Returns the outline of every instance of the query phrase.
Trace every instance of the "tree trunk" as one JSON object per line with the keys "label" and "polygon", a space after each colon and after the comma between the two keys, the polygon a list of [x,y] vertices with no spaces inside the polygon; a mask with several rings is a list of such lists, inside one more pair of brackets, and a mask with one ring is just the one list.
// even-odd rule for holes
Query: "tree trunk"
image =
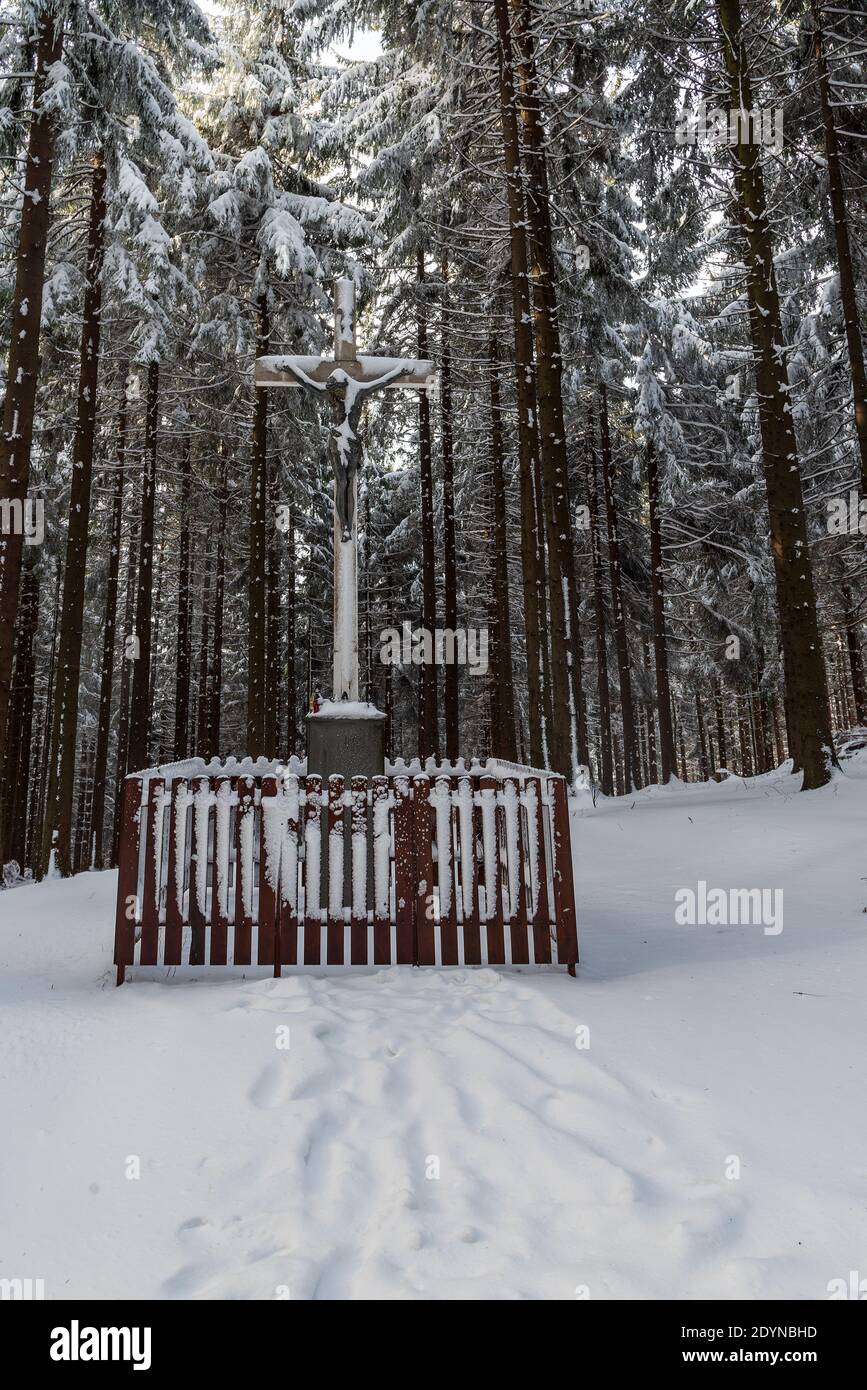
{"label": "tree trunk", "polygon": [[153,589],[154,528],[158,425],[159,364],[153,361],[148,366],[145,417],[145,440],[143,466],[141,512],[139,534],[139,558],[136,590],[134,660],[133,668],[128,766],[137,771],[149,766],[149,752],[151,629]]}
{"label": "tree trunk", "polygon": [[287,755],[291,756],[297,752],[298,734],[297,688],[296,669],[296,635],[297,625],[296,602],[296,569],[294,523],[294,514],[290,505],[288,528],[286,532],[286,574],[284,583],[286,596],[286,636],[287,648],[286,681],[287,733],[286,743]]}
{"label": "tree trunk", "polygon": [[[248,611],[248,681],[246,727],[246,754],[254,759],[267,754],[266,701],[267,641],[267,607],[266,584],[267,540],[266,522],[267,498],[267,390],[260,388],[255,391],[252,443],[250,457],[250,501]],[[269,349],[270,331],[267,291],[259,296],[257,311],[257,356],[266,355]]]}
{"label": "tree trunk", "polygon": [[209,737],[211,725],[210,712],[212,697],[209,674],[210,567],[207,558],[205,564],[202,591],[202,608],[199,638],[197,737],[194,753],[208,760],[216,755],[216,750],[210,746]]}
{"label": "tree trunk", "polygon": [[274,458],[268,482],[269,505],[268,509],[267,528],[269,540],[267,560],[267,651],[265,727],[266,731],[266,756],[273,758],[277,756],[280,731],[279,702],[280,675],[282,667],[280,659],[281,634],[280,623],[280,553],[276,523],[278,500],[278,480],[276,462]]}
{"label": "tree trunk", "polygon": [[493,545],[491,625],[493,630],[489,653],[491,702],[492,709],[490,743],[493,756],[512,761],[517,761],[508,562],[508,534],[503,429],[498,358],[496,340],[492,337],[489,348],[491,441],[492,461],[491,522]]}
{"label": "tree trunk", "polygon": [[608,538],[608,555],[612,602],[613,624],[617,659],[623,742],[623,753],[626,791],[630,792],[640,786],[641,778],[636,756],[635,723],[625,611],[623,598],[617,511],[614,493],[608,417],[607,389],[603,383],[600,387],[600,424],[602,475]]}
{"label": "tree trunk", "polygon": [[[441,386],[441,444],[443,479],[443,546],[444,626],[446,631],[457,632],[457,570],[454,491],[453,434],[451,382],[451,355],[448,274],[448,259],[444,256],[441,264],[443,287],[440,382]],[[450,661],[444,668],[445,757],[454,763],[459,755],[459,729],[458,668],[456,662]]]}
{"label": "tree trunk", "polygon": [[[529,228],[530,272],[532,278],[539,450],[542,471],[545,530],[547,542],[548,597],[553,720],[549,738],[551,767],[565,775],[576,773],[578,709],[573,698],[573,682],[581,678],[576,656],[577,613],[570,613],[574,564],[571,508],[569,502],[568,467],[562,399],[562,360],[545,148],[546,139],[540,109],[531,16],[528,0],[511,0],[516,23],[518,91],[523,153],[527,175],[525,206]],[[508,11],[500,23],[500,32],[508,31]],[[508,0],[496,0],[498,10],[508,6]]]}
{"label": "tree trunk", "polygon": [[811,9],[814,22],[814,51],[816,60],[830,198],[840,281],[840,289],[852,384],[855,425],[860,457],[861,493],[867,499],[867,380],[857,299],[856,283],[850,244],[846,198],[832,101],[819,0],[811,0]]}
{"label": "tree trunk", "polygon": [[111,867],[116,866],[118,859],[123,780],[129,769],[129,752],[131,709],[130,691],[135,667],[129,645],[137,640],[134,631],[135,622],[136,560],[138,548],[138,521],[132,520],[127,548],[126,582],[122,635],[121,675],[119,695],[117,757],[115,776],[115,793],[111,849]]}
{"label": "tree trunk", "polygon": [[191,439],[189,435],[182,445],[181,460],[180,528],[178,568],[177,619],[177,662],[176,666],[174,759],[179,761],[189,757],[190,740],[190,703],[192,656],[192,620],[190,586],[190,549]]}
{"label": "tree trunk", "polygon": [[661,526],[659,503],[658,465],[654,445],[649,442],[646,451],[650,532],[653,639],[659,728],[659,753],[662,785],[668,783],[675,768],[675,754],[672,721],[665,613]]}
{"label": "tree trunk", "polygon": [[865,679],[865,667],[860,638],[860,625],[857,606],[853,601],[850,586],[844,582],[842,586],[842,594],[844,602],[844,616],[847,646],[851,676],[856,718],[857,723],[863,725],[867,724],[867,679]]}
{"label": "tree trunk", "polygon": [[520,163],[520,153],[508,6],[508,0],[497,0],[499,94],[505,180],[510,229],[510,264],[518,438],[518,459],[521,517],[521,546],[529,719],[530,761],[539,768],[545,764],[552,719],[551,685],[545,677],[547,666],[547,623],[543,620],[544,584],[542,573],[544,562],[542,530],[534,493],[540,474],[536,423],[537,411],[526,223]]}
{"label": "tree trunk", "polygon": [[213,638],[213,654],[209,686],[208,723],[208,745],[212,757],[220,757],[222,676],[223,616],[225,585],[225,553],[229,496],[228,485],[228,467],[224,443],[221,439],[219,448],[220,460],[220,472],[215,574]]}
{"label": "tree trunk", "polygon": [[35,567],[28,565],[22,569],[21,596],[18,610],[13,681],[8,715],[10,732],[5,751],[6,761],[3,776],[3,814],[2,841],[6,861],[16,861],[22,869],[26,866],[27,822],[31,788],[36,780],[31,774],[31,756],[33,721],[35,666],[33,643],[38,628],[40,580]]}
{"label": "tree trunk", "polygon": [[[738,209],[746,248],[747,281],[765,477],[792,744],[803,771],[803,790],[814,789],[828,782],[834,755],[825,668],[823,663],[803,494],[789,394],[779,299],[773,263],[773,250],[758,145],[738,140],[735,179]],[[740,0],[717,0],[732,109],[753,109],[750,70],[743,34]]]}
{"label": "tree trunk", "polygon": [[101,278],[104,252],[105,192],[106,169],[99,155],[93,165],[77,403],[60,630],[60,640],[41,869],[45,873],[54,845],[56,868],[63,878],[75,872],[71,844],[76,773],[76,752],[84,604],[99,369],[102,295]]}
{"label": "tree trunk", "polygon": [[[436,571],[433,479],[430,405],[427,392],[419,392],[419,445],[422,552],[422,624],[432,643],[436,626]],[[437,671],[434,662],[423,662],[419,669],[419,754],[422,760],[439,755],[437,696]],[[427,311],[424,288],[425,282],[424,252],[420,245],[417,251],[417,281],[419,288],[417,342],[419,359],[426,359],[428,350]]]}
{"label": "tree trunk", "polygon": [[613,755],[607,661],[606,619],[603,592],[596,458],[594,442],[594,417],[591,409],[588,416],[585,444],[587,464],[587,485],[590,522],[596,640],[597,692],[599,710],[600,784],[604,795],[613,795],[614,788],[613,767]]}
{"label": "tree trunk", "polygon": [[[45,270],[54,151],[54,115],[43,108],[48,69],[62,58],[63,28],[58,16],[44,12],[39,21],[33,100],[24,175],[24,193],[21,210],[0,449],[0,501],[15,510],[22,508],[28,491],[39,363],[39,338]],[[0,768],[4,763],[22,558],[23,530],[12,515],[10,532],[0,527]],[[0,844],[0,864],[3,860],[3,848]]]}
{"label": "tree trunk", "polygon": [[96,748],[94,766],[93,832],[95,839],[95,868],[108,868],[103,846],[103,835],[112,703],[118,593],[123,512],[124,473],[128,416],[127,393],[127,369],[125,365],[120,371],[121,399],[118,415],[116,464],[114,472],[110,538],[103,624],[103,638]]}

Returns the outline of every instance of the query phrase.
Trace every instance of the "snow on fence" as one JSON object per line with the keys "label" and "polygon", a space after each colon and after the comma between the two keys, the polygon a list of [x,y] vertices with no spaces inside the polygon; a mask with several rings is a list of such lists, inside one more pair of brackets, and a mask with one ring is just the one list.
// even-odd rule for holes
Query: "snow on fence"
{"label": "snow on fence", "polygon": [[567,798],[561,776],[493,764],[479,767],[390,764],[389,776],[320,779],[293,758],[287,770],[274,765],[186,763],[128,776],[124,781],[115,943],[117,984],[123,983],[127,966],[270,966],[278,976],[283,965],[453,965],[560,963],[574,973],[578,950]]}

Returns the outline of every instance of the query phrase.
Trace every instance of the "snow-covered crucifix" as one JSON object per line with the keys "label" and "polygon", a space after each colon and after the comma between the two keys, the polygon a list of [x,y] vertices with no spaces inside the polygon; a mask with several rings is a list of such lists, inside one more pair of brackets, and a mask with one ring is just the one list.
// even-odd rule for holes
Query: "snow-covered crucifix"
{"label": "snow-covered crucifix", "polygon": [[356,517],[357,473],[363,451],[357,427],[366,397],[380,388],[430,388],[436,377],[431,361],[357,355],[355,331],[355,285],[351,279],[334,280],[334,358],[291,355],[271,355],[258,358],[255,365],[256,387],[299,387],[327,395],[333,412],[329,456],[335,476],[334,519],[334,646],[333,662],[334,700],[358,701],[357,532]]}

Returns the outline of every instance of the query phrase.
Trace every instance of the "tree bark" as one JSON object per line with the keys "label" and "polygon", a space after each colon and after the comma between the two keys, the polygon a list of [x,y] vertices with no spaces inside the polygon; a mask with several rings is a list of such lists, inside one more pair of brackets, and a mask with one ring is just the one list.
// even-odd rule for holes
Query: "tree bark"
{"label": "tree bark", "polygon": [[276,523],[278,500],[278,478],[275,458],[269,471],[268,486],[269,502],[267,524],[268,543],[267,566],[267,662],[265,688],[266,703],[265,712],[266,744],[266,757],[277,757],[280,730],[279,709],[279,691],[282,666],[280,659],[281,634],[280,625],[280,553]]}
{"label": "tree bark", "polygon": [[5,752],[2,842],[4,846],[5,861],[16,861],[22,869],[26,866],[27,823],[31,789],[36,779],[31,774],[31,755],[33,724],[35,667],[33,644],[38,627],[40,581],[35,567],[28,565],[22,569],[21,596],[18,611],[13,680],[8,716],[10,733]]}
{"label": "tree bark", "polygon": [[625,787],[627,794],[641,785],[640,771],[636,755],[635,720],[623,594],[617,510],[614,493],[608,417],[607,388],[603,383],[600,387],[600,433],[603,491],[607,521],[609,570],[612,599],[612,611],[620,697]]}
{"label": "tree bark", "polygon": [[[22,509],[28,492],[39,364],[39,336],[44,284],[54,152],[55,123],[53,114],[43,108],[49,68],[61,59],[63,40],[62,21],[53,13],[43,12],[39,21],[32,113],[29,130],[12,307],[0,453],[0,502]],[[13,523],[9,532],[0,527],[0,768],[4,763],[22,559],[23,533],[19,526]],[[0,864],[3,860],[3,848],[0,844]]]}
{"label": "tree bark", "polygon": [[552,719],[551,683],[547,680],[547,622],[542,618],[545,601],[542,573],[544,562],[541,514],[535,494],[541,475],[538,450],[536,385],[527,241],[508,1],[497,0],[499,97],[505,181],[510,230],[510,274],[514,344],[515,387],[518,433],[518,461],[521,519],[521,546],[529,721],[530,761],[539,768],[546,763]]}
{"label": "tree bark", "polygon": [[491,521],[493,544],[491,624],[493,630],[490,648],[491,728],[490,743],[493,756],[512,761],[517,761],[508,562],[508,537],[503,430],[499,368],[496,340],[492,337],[489,348],[491,447],[492,460]]}
{"label": "tree bark", "polygon": [[844,616],[847,646],[857,722],[863,725],[867,724],[867,681],[860,637],[860,625],[857,606],[853,601],[850,585],[844,582],[842,586],[842,594],[844,602]]}
{"label": "tree bark", "polygon": [[840,158],[825,49],[820,0],[811,0],[811,9],[814,22],[814,52],[816,60],[829,188],[840,284],[840,289],[852,384],[855,427],[860,457],[861,489],[863,497],[867,498],[867,384],[855,278],[849,233],[846,195]]}
{"label": "tree bark", "polygon": [[[431,643],[436,627],[436,570],[431,422],[429,398],[423,390],[419,395],[419,445],[422,552],[422,625],[430,636]],[[436,666],[431,662],[423,662],[419,669],[419,754],[422,760],[439,755]],[[425,277],[424,250],[419,244],[416,264],[419,301],[417,335],[418,357],[425,360],[428,351],[427,310],[424,294]]]}
{"label": "tree bark", "polygon": [[[255,390],[255,398],[250,465],[249,579],[248,586],[248,681],[246,727],[246,754],[254,759],[267,754],[266,703],[267,632],[266,566],[267,558],[266,510],[267,504],[267,390],[260,388]],[[259,295],[257,310],[257,356],[266,355],[269,349],[270,329],[267,295],[266,291]]]}
{"label": "tree bark", "polygon": [[104,253],[105,194],[106,168],[100,155],[93,164],[75,432],[71,478],[56,687],[41,870],[45,873],[54,846],[56,869],[64,878],[75,873],[71,844],[76,773],[76,754],[85,586],[87,564],[100,351],[102,285],[101,276]]}
{"label": "tree bark", "polygon": [[[450,322],[449,312],[448,259],[444,255],[441,265],[443,285],[440,385],[440,424],[443,479],[443,558],[444,626],[446,631],[457,632],[457,567],[455,522]],[[452,660],[444,668],[445,757],[454,763],[459,755],[459,728],[458,667]]]}
{"label": "tree bark", "polygon": [[[803,790],[814,789],[828,782],[834,754],[826,677],[817,618],[815,593],[796,440],[790,406],[779,298],[773,262],[773,248],[758,146],[739,139],[736,154],[735,184],[738,209],[746,248],[747,282],[764,467],[791,737],[794,752],[803,770]],[[725,66],[729,76],[731,108],[753,110],[750,67],[741,22],[740,0],[716,0],[722,34]]]}
{"label": "tree bark", "polygon": [[137,771],[146,768],[149,762],[150,682],[155,500],[158,429],[159,363],[151,362],[147,368],[147,379],[141,511],[139,534],[139,556],[136,593],[134,646],[128,766]]}
{"label": "tree bark", "polygon": [[597,696],[599,709],[600,783],[604,795],[614,795],[613,754],[607,662],[606,619],[603,592],[596,455],[594,441],[594,416],[591,408],[588,415],[585,445],[587,468],[587,487],[590,522],[596,640]]}
{"label": "tree bark", "polygon": [[224,623],[223,614],[225,587],[225,556],[229,495],[228,484],[228,465],[224,443],[221,438],[219,449],[220,471],[214,593],[213,652],[209,685],[208,720],[208,746],[212,756],[219,757],[221,745],[222,656]]}
{"label": "tree bark", "polygon": [[[572,612],[574,566],[572,520],[569,500],[568,467],[562,397],[562,362],[544,130],[541,113],[529,0],[511,0],[516,36],[518,106],[521,124],[521,147],[527,175],[525,203],[529,233],[535,347],[539,450],[542,471],[547,554],[553,722],[549,741],[552,768],[566,775],[576,772],[578,736],[576,726],[583,697],[573,698],[573,684],[580,681],[580,664],[577,658],[577,612]],[[499,9],[508,5],[508,0],[495,0]]]}
{"label": "tree bark", "polygon": [[294,514],[290,504],[289,523],[286,533],[286,570],[285,581],[286,603],[286,638],[287,646],[286,679],[287,735],[286,743],[287,755],[291,756],[297,752],[298,734],[297,687],[296,668],[296,639],[297,625],[296,602],[296,567],[294,521]]}
{"label": "tree bark", "polygon": [[192,645],[191,563],[190,516],[192,466],[191,449],[191,437],[187,436],[182,445],[181,454],[181,483],[179,503],[179,532],[178,579],[176,621],[177,625],[174,756],[176,761],[189,757],[190,743]]}
{"label": "tree bark", "polygon": [[103,624],[103,640],[96,747],[94,765],[94,792],[92,814],[93,833],[95,838],[95,867],[108,868],[103,836],[113,687],[118,591],[123,513],[123,492],[128,415],[127,394],[127,369],[125,365],[120,371],[121,399],[118,413],[116,461],[114,472],[110,538]]}
{"label": "tree bark", "polygon": [[659,506],[658,462],[653,444],[648,442],[646,453],[650,533],[653,640],[659,728],[659,755],[662,785],[668,783],[676,767],[672,720],[665,613],[661,525]]}

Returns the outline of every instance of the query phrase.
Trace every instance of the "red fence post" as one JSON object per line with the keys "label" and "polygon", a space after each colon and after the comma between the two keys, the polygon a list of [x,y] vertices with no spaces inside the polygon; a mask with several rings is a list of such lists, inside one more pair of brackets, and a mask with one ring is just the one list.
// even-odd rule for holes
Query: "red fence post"
{"label": "red fence post", "polygon": [[481,964],[481,955],[476,834],[477,809],[475,805],[475,794],[471,777],[461,776],[458,781],[458,810],[460,853],[460,874],[462,897],[464,962],[469,965]]}
{"label": "red fence post", "polygon": [[328,895],[327,932],[327,964],[343,965],[344,961],[344,881],[345,859],[343,790],[344,778],[338,774],[333,774],[329,776],[328,799],[328,858],[327,873]]}
{"label": "red fence post", "polygon": [[306,778],[304,887],[305,891],[304,965],[312,964],[319,965],[321,958],[321,919],[320,912],[321,890],[321,852],[322,846],[321,823],[321,776],[311,775]]}
{"label": "red fence post", "polygon": [[367,829],[367,777],[358,775],[351,778],[351,840],[350,844],[351,892],[350,964],[366,965],[368,960],[367,939],[367,899],[369,843]]}
{"label": "red fence post", "polygon": [[497,796],[497,781],[491,776],[484,776],[480,780],[483,856],[485,891],[485,910],[488,964],[505,964],[505,948],[501,894],[501,885]]}
{"label": "red fence post", "polygon": [[533,928],[534,958],[535,963],[551,963],[551,919],[548,900],[546,843],[544,831],[544,819],[545,811],[542,798],[542,784],[540,778],[528,778],[525,787],[525,800],[527,824],[528,868],[526,887],[530,903],[530,914]]}
{"label": "red fence post", "polygon": [[127,776],[123,783],[118,865],[118,882],[116,914],[114,961],[116,968],[116,983],[119,987],[124,981],[126,966],[133,964],[138,894],[138,882],[142,781],[140,777]]}
{"label": "red fence post", "polygon": [[379,775],[372,778],[372,814],[373,820],[372,851],[374,856],[373,947],[373,964],[378,965],[390,964],[391,959],[390,938],[391,838],[389,820],[389,788],[387,776]]}
{"label": "red fence post", "polygon": [[259,886],[258,907],[257,964],[273,965],[275,977],[280,975],[282,959],[279,937],[279,894],[280,860],[283,836],[281,820],[282,804],[279,798],[276,777],[270,775],[262,778],[259,823]]}
{"label": "red fence post", "polygon": [[559,962],[568,965],[570,974],[575,975],[575,965],[579,959],[568,800],[564,778],[558,777],[550,779],[553,790],[552,825],[553,863],[553,881],[556,917],[556,936]]}
{"label": "red fence post", "polygon": [[[238,804],[236,810],[235,835],[235,900],[233,946],[233,964],[251,964],[253,911],[255,820],[255,779],[248,775],[238,777],[237,784]],[[227,964],[227,942],[220,940],[220,958],[215,957],[213,932],[212,935],[211,964]]]}
{"label": "red fence post", "polygon": [[416,853],[416,884],[415,899],[416,921],[416,936],[419,965],[432,965],[436,964],[432,829],[432,810],[430,804],[430,783],[427,775],[414,777],[414,833]]}
{"label": "red fence post", "polygon": [[416,895],[414,809],[408,776],[401,774],[394,777],[394,814],[395,902],[396,936],[396,964],[417,964],[418,952],[415,927]]}
{"label": "red fence post", "polygon": [[511,960],[513,964],[529,964],[529,948],[525,896],[523,838],[521,832],[520,785],[514,776],[505,776],[503,783],[503,812],[506,867],[508,890]]}
{"label": "red fence post", "polygon": [[296,964],[298,956],[298,879],[300,820],[299,784],[297,774],[288,774],[284,780],[285,814],[283,822],[283,845],[281,850],[279,909],[280,914],[279,957],[281,964]]}
{"label": "red fence post", "polygon": [[151,775],[148,784],[147,824],[145,852],[140,950],[140,965],[154,965],[158,963],[159,913],[161,892],[163,821],[162,797],[165,785],[164,777]]}
{"label": "red fence post", "polygon": [[211,795],[209,778],[198,775],[193,781],[193,814],[189,901],[189,916],[191,931],[190,955],[189,960],[190,965],[204,965],[205,958],[208,851],[208,833]]}
{"label": "red fence post", "polygon": [[169,832],[164,953],[164,964],[169,965],[180,965],[182,958],[183,907],[186,858],[187,782],[185,778],[177,778],[172,782]]}

